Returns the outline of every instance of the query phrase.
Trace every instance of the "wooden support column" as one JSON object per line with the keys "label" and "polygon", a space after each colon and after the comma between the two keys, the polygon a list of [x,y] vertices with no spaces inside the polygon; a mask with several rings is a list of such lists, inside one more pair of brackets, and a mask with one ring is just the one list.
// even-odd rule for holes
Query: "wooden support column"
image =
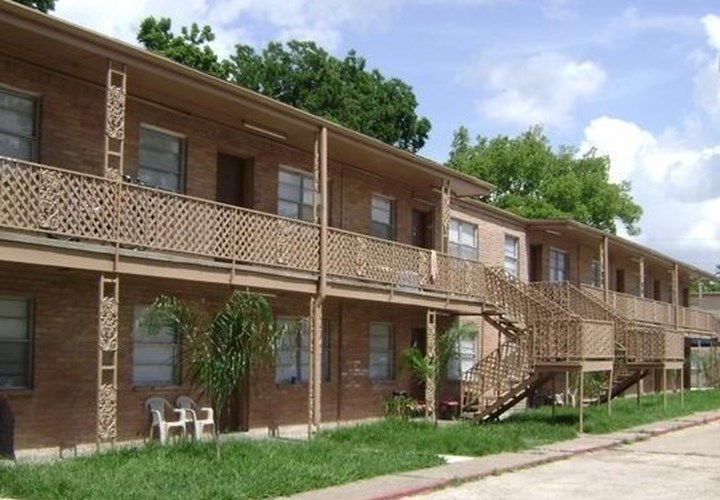
{"label": "wooden support column", "polygon": [[551,411],[552,417],[555,418],[556,414],[556,374],[554,373],[552,374],[551,387],[552,394]]}
{"label": "wooden support column", "polygon": [[[437,316],[435,310],[428,310],[426,314],[426,355],[432,364],[437,363]],[[433,373],[428,373],[425,382],[426,417],[431,418],[435,421],[435,414],[436,378]]]}
{"label": "wooden support column", "polygon": [[645,295],[645,265],[644,258],[640,257],[638,259],[639,277],[639,281],[638,285],[639,287],[639,291],[638,296],[644,299]]}
{"label": "wooden support column", "polygon": [[607,304],[609,296],[609,252],[608,254],[609,246],[609,240],[607,235],[604,235],[602,241],[600,249],[601,264],[603,295],[604,300]]}
{"label": "wooden support column", "polygon": [[608,385],[607,396],[607,411],[608,415],[612,415],[612,397],[613,379],[614,371],[612,367],[609,371]]}
{"label": "wooden support column", "polygon": [[682,367],[679,371],[680,395],[680,399],[681,407],[684,407],[684,391],[685,387],[683,370]]}
{"label": "wooden support column", "polygon": [[672,302],[674,306],[674,324],[676,329],[679,328],[680,313],[679,298],[679,267],[678,263],[675,263],[672,272]]}
{"label": "wooden support column", "polygon": [[441,192],[441,205],[440,209],[441,213],[441,252],[448,253],[449,229],[451,205],[451,193],[449,181],[444,181]]}
{"label": "wooden support column", "polygon": [[579,408],[579,433],[582,434],[584,433],[584,416],[583,412],[584,408],[584,372],[580,369],[579,380],[579,398],[578,402]]}
{"label": "wooden support column", "polygon": [[667,409],[667,370],[664,365],[662,371],[662,392],[663,410]]}
{"label": "wooden support column", "polygon": [[314,208],[316,223],[319,223],[318,263],[319,267],[317,293],[311,300],[310,382],[308,389],[308,433],[310,437],[318,431],[322,420],[321,415],[322,385],[322,345],[323,323],[323,307],[326,295],[327,283],[328,255],[328,213],[327,172],[328,165],[327,152],[327,127],[321,127],[315,141],[314,172],[315,189]]}

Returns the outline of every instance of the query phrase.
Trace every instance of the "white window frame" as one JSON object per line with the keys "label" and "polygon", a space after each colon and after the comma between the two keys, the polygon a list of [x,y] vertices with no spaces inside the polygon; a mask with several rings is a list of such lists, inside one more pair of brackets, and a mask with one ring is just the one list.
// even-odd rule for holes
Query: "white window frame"
{"label": "white window frame", "polygon": [[[515,277],[519,277],[520,270],[519,249],[519,237],[509,234],[505,234],[504,241],[504,259],[503,263],[504,269]],[[511,252],[508,252],[508,243],[511,242],[512,244]]]}
{"label": "white window frame", "polygon": [[456,345],[454,355],[448,360],[447,369],[447,381],[457,381],[461,380],[463,374],[468,370],[474,366],[477,361],[477,335],[471,336],[461,336]]}
{"label": "white window frame", "polygon": [[[33,127],[33,131],[31,135],[26,135],[3,129],[0,125],[0,134],[17,138],[30,143],[30,152],[29,157],[17,157],[17,159],[35,162],[38,160],[40,125],[40,102],[39,95],[12,88],[5,86],[0,86],[0,92],[15,97],[32,101],[33,107],[32,115]],[[1,153],[0,156],[8,156]]]}
{"label": "white window frame", "polygon": [[[448,225],[448,251],[450,255],[458,258],[477,261],[479,257],[478,225],[459,218],[451,218]],[[472,229],[472,245],[462,240],[463,233],[462,229],[464,226]]]}
{"label": "white window frame", "polygon": [[[11,378],[10,374],[6,374],[0,373],[0,390],[7,389],[31,389],[33,384],[33,368],[32,363],[33,359],[34,339],[34,312],[33,301],[27,297],[15,296],[0,296],[0,301],[11,302],[21,302],[24,304],[25,312],[24,316],[13,316],[0,314],[0,352],[8,352],[3,346],[10,345],[19,345],[23,344],[27,346],[24,360],[17,360],[22,366],[23,375],[21,375],[25,380],[25,384],[14,383]],[[24,337],[11,337],[3,331],[2,325],[7,321],[11,322],[15,320],[25,321],[25,333]]]}
{"label": "white window frame", "polygon": [[[379,322],[371,322],[369,330],[369,350],[368,375],[371,381],[383,381],[394,380],[395,376],[395,340],[394,327],[391,323]],[[386,341],[384,346],[373,345],[373,336],[379,337],[386,336]],[[382,362],[383,359],[387,359],[386,363]]]}
{"label": "white window frame", "polygon": [[[395,199],[378,193],[372,193],[371,198],[370,223],[371,235],[375,237],[390,240],[396,240],[396,232]],[[388,221],[382,220],[375,218],[376,210],[388,213]],[[387,203],[387,207],[380,207],[375,205],[378,203]]]}
{"label": "white window frame", "polygon": [[[144,313],[151,305],[145,304],[134,305],[133,312],[133,346],[132,377],[134,386],[177,386],[181,384],[181,347],[176,333],[169,327],[163,327],[156,335],[149,335],[140,329],[140,321]],[[140,376],[139,369],[148,367],[170,368],[170,376],[163,378],[146,379]],[[138,360],[145,355],[154,351],[167,351],[166,358],[159,362],[142,362]]]}
{"label": "white window frame", "polygon": [[[307,384],[309,380],[311,334],[307,319],[298,317],[281,316],[276,319],[277,326],[284,329],[276,347],[275,372],[275,384]],[[329,382],[331,378],[331,355],[330,322],[324,319],[322,331],[322,382]]]}
{"label": "white window frame", "polygon": [[[185,189],[185,166],[186,136],[182,134],[145,123],[141,123],[139,128],[138,147],[138,171],[137,175],[138,179],[148,186],[173,192],[183,193]],[[163,135],[178,141],[179,145],[177,173],[177,189],[170,188],[156,185],[143,178],[143,173],[147,170],[155,172],[160,172],[164,174],[173,174],[172,172],[149,165],[143,164],[142,157],[143,148],[142,141],[143,131]]]}
{"label": "white window frame", "polygon": [[[314,179],[312,175],[306,171],[284,165],[280,165],[278,169],[277,208],[278,215],[289,218],[310,222],[314,222],[315,215],[314,211],[315,199],[315,192]],[[283,174],[299,177],[299,189],[297,199],[293,199],[282,196],[282,184],[289,185],[282,182],[282,178]],[[282,208],[284,205],[294,207],[293,213]],[[311,198],[308,202],[305,198],[306,192],[311,192]],[[290,186],[294,189],[296,186]]]}
{"label": "white window frame", "polygon": [[[569,256],[567,252],[563,250],[555,248],[549,248],[549,282],[563,282],[569,280]],[[556,258],[560,256],[560,261]],[[562,265],[558,266],[561,261]]]}

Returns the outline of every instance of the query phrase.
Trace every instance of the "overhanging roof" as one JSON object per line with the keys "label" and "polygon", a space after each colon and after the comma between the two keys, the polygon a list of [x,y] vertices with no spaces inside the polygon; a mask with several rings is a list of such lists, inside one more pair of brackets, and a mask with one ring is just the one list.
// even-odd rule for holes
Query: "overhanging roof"
{"label": "overhanging roof", "polygon": [[329,159],[356,166],[411,186],[438,188],[446,181],[457,196],[482,196],[494,189],[491,184],[451,169],[433,161],[397,148],[342,126],[236,85],[179,64],[140,48],[6,0],[0,0],[0,53],[104,87],[105,72],[108,58],[128,66],[128,96],[179,110],[188,115],[208,118],[228,126],[243,129],[243,123],[251,123],[266,129],[278,131],[287,138],[279,142],[311,153],[318,128],[327,127]]}
{"label": "overhanging roof", "polygon": [[530,229],[545,231],[549,230],[559,232],[565,231],[592,238],[599,242],[603,237],[607,236],[609,241],[609,245],[613,245],[642,257],[657,261],[662,264],[672,266],[677,264],[679,268],[687,273],[693,279],[716,279],[713,274],[693,265],[676,260],[671,257],[634,242],[618,236],[610,234],[600,230],[570,219],[536,219],[534,220],[528,220],[527,227]]}

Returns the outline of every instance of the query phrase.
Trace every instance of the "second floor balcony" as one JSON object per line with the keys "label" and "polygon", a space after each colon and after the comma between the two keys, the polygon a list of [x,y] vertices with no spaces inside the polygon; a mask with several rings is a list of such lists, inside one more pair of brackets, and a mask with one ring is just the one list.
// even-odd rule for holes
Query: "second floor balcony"
{"label": "second floor balcony", "polygon": [[[160,256],[168,259],[189,258],[208,266],[227,268],[234,273],[250,268],[273,274],[288,273],[306,282],[316,280],[320,273],[320,225],[120,181],[7,158],[0,158],[0,228],[26,234],[45,235],[47,243],[78,245],[85,249],[133,256],[138,258]],[[331,227],[328,231],[327,279],[356,286],[373,286],[403,294],[457,297],[480,303],[485,299],[485,272],[482,263],[456,258],[439,252],[363,235]]]}

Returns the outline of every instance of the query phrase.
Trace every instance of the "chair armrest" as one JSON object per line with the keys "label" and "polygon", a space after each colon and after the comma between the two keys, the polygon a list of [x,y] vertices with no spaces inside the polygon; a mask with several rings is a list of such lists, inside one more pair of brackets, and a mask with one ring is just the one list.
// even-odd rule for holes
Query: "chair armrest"
{"label": "chair armrest", "polygon": [[212,408],[207,407],[203,407],[199,409],[200,412],[204,412],[206,417],[202,420],[207,420],[214,421],[214,412]]}
{"label": "chair armrest", "polygon": [[176,409],[178,408],[172,410],[177,414],[178,414],[178,422],[184,421],[188,421],[187,414],[189,411],[191,419],[194,419],[194,414],[193,410],[183,409]]}
{"label": "chair armrest", "polygon": [[151,412],[152,421],[152,425],[160,425],[163,421],[163,417],[159,411],[157,410],[150,410]]}

